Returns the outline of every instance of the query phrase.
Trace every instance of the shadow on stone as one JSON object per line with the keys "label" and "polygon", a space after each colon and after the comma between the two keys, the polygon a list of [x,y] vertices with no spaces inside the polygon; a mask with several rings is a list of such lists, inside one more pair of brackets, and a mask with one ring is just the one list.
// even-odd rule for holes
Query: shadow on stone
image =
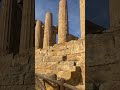
{"label": "shadow on stone", "polygon": [[82,79],[81,71],[82,72],[80,67],[78,65],[76,68],[76,71],[71,72],[71,78],[68,80],[66,80],[66,84],[67,83],[73,86],[78,86],[76,85],[82,84],[83,80]]}

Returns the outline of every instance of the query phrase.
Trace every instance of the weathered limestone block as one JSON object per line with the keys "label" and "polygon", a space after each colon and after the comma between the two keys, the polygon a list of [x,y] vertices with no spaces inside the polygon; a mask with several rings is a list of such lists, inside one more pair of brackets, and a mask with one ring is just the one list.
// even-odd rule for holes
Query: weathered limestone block
{"label": "weathered limestone block", "polygon": [[11,67],[10,69],[10,73],[11,75],[16,74],[24,74],[28,72],[29,72],[29,68],[30,68],[29,64],[27,65],[28,64],[23,65],[17,64],[16,65]]}
{"label": "weathered limestone block", "polygon": [[61,51],[57,51],[57,55],[59,56],[60,55],[64,56],[62,55],[66,55],[65,50],[59,50]]}
{"label": "weathered limestone block", "polygon": [[39,62],[43,61],[43,56],[40,55],[39,57],[35,58],[35,63],[39,63]]}
{"label": "weathered limestone block", "polygon": [[109,82],[103,83],[100,85],[99,90],[119,90],[120,88],[120,82],[118,81],[112,81],[114,82]]}
{"label": "weathered limestone block", "polygon": [[[116,59],[117,54],[116,51],[117,51],[115,47],[115,43],[114,38],[112,33],[104,33],[106,34],[98,35],[86,36],[86,40],[87,44],[86,45],[86,50],[89,52],[86,52],[86,61],[87,59],[86,64],[87,66],[98,65],[113,63],[118,61],[117,57]],[[90,52],[92,53],[89,53]]]}
{"label": "weathered limestone block", "polygon": [[[118,69],[119,67],[120,69],[120,63],[115,63],[117,64],[113,64],[101,65],[89,67],[86,67],[86,77],[90,76],[89,77],[88,79],[87,77],[86,79],[87,81],[91,81],[89,78],[91,78],[92,80],[96,81],[105,82],[114,81],[118,80],[116,81],[120,80],[120,73]],[[94,75],[93,73],[94,71]]]}
{"label": "weathered limestone block", "polygon": [[58,76],[58,77],[66,79],[65,80],[65,82],[71,85],[77,86],[78,85],[82,83],[82,79],[81,70],[79,69],[78,68],[77,66],[73,72],[71,69],[67,70],[60,71],[60,69],[57,74]]}
{"label": "weathered limestone block", "polygon": [[[47,72],[52,73],[56,73],[60,70],[65,70],[61,68],[64,68],[65,66],[69,68],[70,68],[71,71],[72,69],[75,70],[75,68],[73,69],[73,67],[64,65],[60,64],[62,65],[59,65],[61,61],[58,61],[60,62],[53,60],[55,61],[50,61],[42,62],[36,65],[36,70],[35,68],[36,72],[41,73],[49,73]],[[65,69],[69,70],[67,68]]]}
{"label": "weathered limestone block", "polygon": [[30,85],[35,84],[35,73],[27,73],[24,78],[24,84],[30,84],[28,85],[32,84]]}
{"label": "weathered limestone block", "polygon": [[76,60],[78,61],[85,62],[85,52],[83,52],[81,53],[76,55]]}
{"label": "weathered limestone block", "polygon": [[63,43],[67,41],[68,27],[68,15],[67,4],[67,0],[60,0],[59,5],[59,14],[58,18],[59,16],[58,21],[58,43]]}
{"label": "weathered limestone block", "polygon": [[0,86],[0,90],[11,90],[12,88],[12,86]]}
{"label": "weathered limestone block", "polygon": [[33,89],[29,89],[30,86],[24,85],[12,85],[8,86],[0,86],[0,90],[27,90],[25,89],[31,90],[35,90],[32,88]]}
{"label": "weathered limestone block", "polygon": [[58,77],[61,78],[65,78],[63,79],[67,80],[71,78],[71,71],[59,71],[57,74]]}
{"label": "weathered limestone block", "polygon": [[36,56],[40,54],[40,49],[36,49],[35,52],[35,54]]}
{"label": "weathered limestone block", "polygon": [[35,59],[39,58],[40,56],[40,58],[44,56],[47,52],[47,50],[43,49],[42,50],[38,49],[36,49],[35,52]]}
{"label": "weathered limestone block", "polygon": [[[49,56],[53,57],[51,56],[57,56],[57,52],[56,54],[57,51],[55,49],[51,49],[51,51],[49,48],[48,55]],[[55,51],[54,52],[54,50],[55,50]]]}
{"label": "weathered limestone block", "polygon": [[[85,68],[83,64],[84,63],[85,65],[85,61],[83,62],[82,62],[84,58],[84,57],[81,56],[84,54],[85,54],[84,49],[81,49],[84,51],[79,51],[76,53],[74,49],[76,44],[77,46],[77,47],[81,46],[84,45],[83,43],[78,40],[77,41],[73,41],[62,43],[64,44],[59,44],[52,46],[51,47],[47,49],[43,49],[39,51],[40,50],[36,50],[38,56],[37,57],[35,63],[35,72],[37,73],[44,74],[53,73],[58,75],[59,73],[59,76],[63,77],[68,78],[69,82],[75,81],[73,82],[75,82],[77,86],[82,85],[83,85],[84,82],[81,80],[85,77],[81,76],[85,74],[82,74],[86,72],[85,71],[83,68],[82,70],[84,70],[82,73],[80,69],[79,72],[78,70],[79,74],[77,72],[78,77],[73,77],[74,76],[76,76],[76,66]],[[71,77],[71,73],[72,73],[72,79],[70,79]],[[76,62],[80,61],[81,60],[81,62],[79,62],[79,64]],[[80,44],[82,45],[80,46]]]}
{"label": "weathered limestone block", "polygon": [[11,68],[10,68],[12,63],[13,55],[14,54],[9,54],[7,55],[2,57],[0,61],[0,76],[9,75],[10,75],[10,72]]}
{"label": "weathered limestone block", "polygon": [[3,85],[1,86],[8,85],[19,85],[23,84],[23,76],[21,75],[22,76],[18,75],[13,75],[11,76],[4,76],[0,77],[0,86]]}
{"label": "weathered limestone block", "polygon": [[75,41],[71,41],[66,43],[67,47],[66,49],[70,49],[71,50],[71,54],[75,54],[85,52],[85,41],[83,40],[79,41],[81,40],[73,40]]}
{"label": "weathered limestone block", "polygon": [[22,57],[19,56],[17,57],[13,59],[12,58],[12,62],[11,66],[14,66],[12,67],[20,65],[21,67],[21,65],[25,65],[28,64],[29,60],[29,57],[28,56],[24,57],[20,56]]}
{"label": "weathered limestone block", "polygon": [[66,48],[67,44],[68,43],[64,43],[62,44],[58,44],[54,46],[53,45],[54,50],[62,50]]}
{"label": "weathered limestone block", "polygon": [[76,54],[81,52],[82,51],[79,49],[84,47],[80,47],[80,44],[78,43],[76,44],[75,42],[73,45],[73,53],[77,53]]}
{"label": "weathered limestone block", "polygon": [[58,56],[47,56],[44,58],[43,59],[44,62],[56,62],[63,61],[64,60],[62,55]]}
{"label": "weathered limestone block", "polygon": [[13,85],[12,84],[11,89],[7,89],[10,90],[26,90],[27,88],[27,86],[23,85]]}
{"label": "weathered limestone block", "polygon": [[47,48],[52,45],[51,44],[52,39],[51,41],[52,37],[52,13],[48,12],[46,13],[45,24],[44,35],[43,48]]}
{"label": "weathered limestone block", "polygon": [[74,41],[74,42],[73,45],[74,43],[74,48],[77,54],[78,53],[85,52],[85,39],[79,39],[78,41]]}
{"label": "weathered limestone block", "polygon": [[71,50],[67,48],[65,51],[65,55],[70,55],[71,54]]}
{"label": "weathered limestone block", "polygon": [[60,64],[58,65],[68,65],[68,67],[75,66],[77,65],[75,65],[76,61],[62,61],[58,63]]}
{"label": "weathered limestone block", "polygon": [[[91,80],[92,80],[100,82],[106,82],[119,81],[120,79],[120,73],[118,69],[119,67],[120,69],[120,61],[119,57],[120,59],[119,46],[119,37],[120,31],[116,31],[116,32],[105,33],[103,34],[97,35],[99,34],[94,35],[90,36],[92,35],[87,36],[86,41],[86,42],[91,44],[87,45],[89,44],[86,44],[86,48],[88,52],[86,52],[86,76],[88,76],[92,79],[86,78],[87,81],[91,82]],[[107,90],[107,86],[105,89],[105,90],[106,90]],[[101,90],[104,90],[104,89],[103,87]],[[94,73],[94,74],[92,73],[93,71]],[[87,53],[90,52],[92,53]]]}
{"label": "weathered limestone block", "polygon": [[77,55],[73,54],[70,54],[72,55],[67,55],[67,61],[78,61],[82,60],[81,57],[82,57],[81,54],[75,54]]}
{"label": "weathered limestone block", "polygon": [[81,84],[74,87],[78,88],[80,90],[86,90],[84,89],[88,90],[85,88],[85,85],[81,85]]}
{"label": "weathered limestone block", "polygon": [[85,87],[86,90],[94,90],[95,89],[95,85],[92,83],[84,83],[86,84]]}
{"label": "weathered limestone block", "polygon": [[40,49],[40,54],[44,54],[48,52],[48,49],[42,49],[41,51]]}
{"label": "weathered limestone block", "polygon": [[58,63],[58,67],[57,65],[56,69],[58,72],[61,71],[66,71],[64,72],[71,71],[69,72],[74,71],[76,70],[76,67],[68,64],[64,65],[66,64],[60,65]]}

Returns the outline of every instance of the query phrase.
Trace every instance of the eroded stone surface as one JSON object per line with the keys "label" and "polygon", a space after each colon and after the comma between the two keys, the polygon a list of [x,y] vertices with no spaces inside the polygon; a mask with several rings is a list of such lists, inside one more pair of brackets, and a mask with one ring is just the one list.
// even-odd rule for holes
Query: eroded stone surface
{"label": "eroded stone surface", "polygon": [[43,74],[48,75],[51,73],[52,74],[56,74],[58,79],[63,78],[66,82],[67,83],[77,87],[82,88],[82,90],[84,90],[83,88],[85,81],[84,82],[85,70],[85,59],[84,61],[85,57],[84,58],[85,51],[85,47],[84,49],[85,44],[84,39],[80,39],[82,40],[74,40],[60,44],[57,44],[46,49],[39,49],[35,51],[35,72],[39,74]]}
{"label": "eroded stone surface", "polygon": [[120,47],[120,30],[115,31],[117,32],[111,32],[100,34],[95,34],[87,35],[86,38],[86,51],[87,51],[85,56],[86,58],[86,73],[85,78],[86,76],[86,82],[93,83],[97,84],[96,85],[94,88],[94,89],[97,88],[101,90],[118,90],[119,88],[119,82],[116,82],[120,80],[120,70],[117,68],[120,68],[120,51],[119,53]]}

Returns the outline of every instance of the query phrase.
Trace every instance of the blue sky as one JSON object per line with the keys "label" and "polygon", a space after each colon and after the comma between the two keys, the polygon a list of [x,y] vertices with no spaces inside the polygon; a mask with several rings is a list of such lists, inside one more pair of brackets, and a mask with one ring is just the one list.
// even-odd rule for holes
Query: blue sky
{"label": "blue sky", "polygon": [[109,27],[109,0],[86,0],[86,18],[91,21],[97,24],[107,28]]}
{"label": "blue sky", "polygon": [[[86,18],[91,21],[102,26],[107,27],[109,26],[108,7],[109,7],[108,4],[109,3],[108,0],[86,0]],[[35,0],[35,18],[42,21],[43,23],[45,20],[45,13],[48,11],[52,12],[53,16],[53,25],[58,25],[58,8],[59,0]],[[69,33],[73,34],[74,35],[79,37],[80,33],[80,20],[79,15],[80,17],[79,10],[79,0],[68,0],[68,14],[69,20],[68,18],[69,24]]]}

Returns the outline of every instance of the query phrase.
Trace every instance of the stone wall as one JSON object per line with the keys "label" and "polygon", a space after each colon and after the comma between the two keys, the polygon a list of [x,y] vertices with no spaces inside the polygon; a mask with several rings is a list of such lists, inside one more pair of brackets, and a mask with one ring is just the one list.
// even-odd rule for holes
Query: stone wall
{"label": "stone wall", "polygon": [[32,54],[26,53],[28,54],[24,54],[13,56],[13,54],[9,54],[4,56],[0,56],[0,90],[34,90],[35,88],[35,70],[34,66],[35,68],[34,59],[34,54],[30,55]]}
{"label": "stone wall", "polygon": [[120,88],[120,69],[119,71],[120,65],[120,34],[120,30],[116,30],[115,32],[108,32],[101,34],[90,34],[86,36],[86,53],[85,58],[86,56],[86,84],[87,90],[119,90]]}
{"label": "stone wall", "polygon": [[[66,42],[62,44],[55,44],[55,45],[50,47],[46,49],[39,49],[35,51],[35,72],[39,74],[44,74],[49,76],[53,74],[56,74],[58,78],[62,78],[66,80],[66,83],[70,84],[74,86],[81,87],[83,85],[84,81],[84,78],[85,74],[84,76],[85,69],[84,71],[85,67],[84,69],[85,62],[84,58],[85,50],[84,46],[85,44],[84,39],[79,39],[81,40],[73,40],[69,42]],[[83,88],[82,90],[84,90]]]}

